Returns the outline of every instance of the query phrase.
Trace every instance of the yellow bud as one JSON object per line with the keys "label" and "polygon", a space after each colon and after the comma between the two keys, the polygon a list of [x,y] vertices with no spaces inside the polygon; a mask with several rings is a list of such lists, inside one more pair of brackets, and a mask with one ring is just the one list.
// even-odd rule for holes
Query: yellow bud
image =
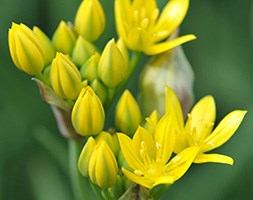
{"label": "yellow bud", "polygon": [[117,136],[117,134],[112,134],[108,132],[104,131],[103,131],[95,138],[97,139],[95,139],[97,143],[102,142],[102,141],[106,142],[111,149],[115,156],[117,156],[119,152],[119,144]]}
{"label": "yellow bud", "polygon": [[76,42],[76,38],[73,32],[69,26],[63,21],[61,21],[53,36],[52,40],[53,44],[57,51],[61,52],[65,54],[69,54],[70,55],[74,46],[75,42]]}
{"label": "yellow bud", "polygon": [[91,135],[95,135],[97,134],[103,129],[104,125],[105,116],[104,111],[102,104],[100,100],[91,87],[87,86],[87,87],[83,88],[80,93],[78,98],[75,103],[72,112],[72,123],[77,133],[83,136]]}
{"label": "yellow bud", "polygon": [[94,41],[98,39],[103,32],[105,28],[105,16],[101,5],[99,1],[97,0],[83,0],[77,12],[75,19],[75,24],[74,22],[76,32],[80,35],[82,36],[89,41]]}
{"label": "yellow bud", "polygon": [[117,46],[125,59],[125,60],[127,64],[128,67],[129,59],[129,53],[127,48],[123,40],[121,39],[123,38],[119,38],[117,41]]}
{"label": "yellow bud", "polygon": [[98,74],[101,79],[105,84],[106,86],[111,87],[115,87],[121,82],[125,79],[127,71],[127,67],[125,58],[124,57],[117,46],[114,40],[115,39],[111,39],[107,44],[102,53],[98,66]]}
{"label": "yellow bud", "polygon": [[107,87],[97,79],[96,79],[92,82],[91,86],[92,88],[95,92],[99,98],[102,104],[104,105],[105,101],[106,103],[107,97]]}
{"label": "yellow bud", "polygon": [[137,128],[141,121],[141,114],[140,109],[138,104],[132,95],[128,90],[125,90],[125,91],[120,98],[116,106],[115,121],[116,127],[126,134],[130,136],[132,136]]}
{"label": "yellow bud", "polygon": [[21,70],[30,75],[35,75],[41,72],[43,69],[45,65],[45,57],[43,49],[39,39],[34,32],[25,25],[23,24],[17,25],[19,24],[13,23],[11,29],[9,29],[8,37],[10,53],[13,61],[16,66]]}
{"label": "yellow bud", "polygon": [[86,79],[90,81],[91,82],[96,79],[98,75],[97,76],[97,72],[98,64],[100,57],[98,53],[95,53],[94,55],[90,57],[88,61],[84,63],[80,70],[81,75],[83,79]]}
{"label": "yellow bud", "polygon": [[79,36],[74,47],[72,54],[72,59],[75,64],[79,66],[83,65],[95,52],[96,54],[96,50],[95,46],[86,40],[81,36]]}
{"label": "yellow bud", "polygon": [[95,148],[96,143],[94,139],[92,137],[88,137],[90,138],[87,141],[87,142],[83,148],[79,157],[78,163],[78,167],[80,172],[82,175],[87,177],[88,175],[88,169],[90,158]]}
{"label": "yellow bud", "polygon": [[96,147],[90,158],[89,166],[88,171],[89,176],[92,182],[102,188],[105,189],[112,187],[116,180],[118,169],[118,167],[117,162],[113,153],[109,146],[108,147],[107,143],[102,141],[96,145]]}
{"label": "yellow bud", "polygon": [[33,26],[33,32],[36,34],[39,39],[45,53],[45,63],[46,65],[50,64],[55,56],[55,50],[50,39],[48,37],[42,30],[35,26],[34,28]]}
{"label": "yellow bud", "polygon": [[81,77],[79,72],[76,66],[72,62],[69,58],[69,57],[61,53],[57,53],[55,58],[54,58],[52,62],[50,75],[52,87],[56,94],[62,98],[67,99],[75,100],[77,97],[82,87]]}
{"label": "yellow bud", "polygon": [[154,110],[146,119],[146,123],[144,124],[144,128],[153,135],[154,135],[157,123],[158,123],[159,119],[159,115],[157,111],[158,110]]}

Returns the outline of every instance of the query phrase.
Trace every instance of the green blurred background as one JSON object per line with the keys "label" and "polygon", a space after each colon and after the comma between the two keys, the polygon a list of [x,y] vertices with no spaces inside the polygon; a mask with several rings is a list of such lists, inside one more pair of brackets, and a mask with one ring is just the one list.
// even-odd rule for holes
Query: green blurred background
{"label": "green blurred background", "polygon": [[[245,109],[249,111],[242,125],[229,142],[217,151],[232,156],[236,162],[233,167],[215,164],[194,165],[187,174],[169,189],[163,199],[187,200],[192,199],[196,200],[253,199],[253,133],[252,129],[253,119],[253,97],[252,93],[253,79],[253,57],[252,53],[253,45],[253,0],[192,0],[188,14],[181,28],[181,34],[188,33],[195,33],[198,39],[183,46],[195,73],[195,84],[194,88],[196,99],[200,99],[203,95],[212,94],[216,100],[219,121],[226,114],[235,109]],[[41,99],[38,89],[29,76],[16,69],[10,58],[7,43],[7,33],[12,21],[25,24],[31,27],[35,25],[39,27],[51,37],[61,19],[73,21],[76,11],[81,0],[0,0],[0,7],[0,107],[0,199],[7,200],[28,200],[32,199],[39,200],[68,200],[73,199],[70,183],[66,172],[68,168],[67,157],[67,142],[59,135],[54,118],[50,109]],[[100,0],[106,8],[108,25],[106,32],[98,42],[99,47],[103,47],[105,41],[114,36],[113,0]],[[160,0],[161,5],[166,1]],[[49,151],[48,146],[54,147]]]}

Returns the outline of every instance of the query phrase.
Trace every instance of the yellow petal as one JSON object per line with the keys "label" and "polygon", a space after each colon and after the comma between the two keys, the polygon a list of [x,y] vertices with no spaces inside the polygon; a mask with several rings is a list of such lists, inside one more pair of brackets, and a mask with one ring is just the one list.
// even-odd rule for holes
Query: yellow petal
{"label": "yellow petal", "polygon": [[217,154],[200,154],[195,158],[194,163],[205,163],[210,162],[226,164],[233,165],[234,162],[232,158],[228,156]]}
{"label": "yellow petal", "polygon": [[124,156],[129,166],[133,169],[138,170],[142,170],[144,166],[140,159],[139,153],[134,147],[132,143],[132,141],[129,137],[124,134],[120,133],[117,133],[121,149]]}
{"label": "yellow petal", "polygon": [[162,42],[163,43],[154,44],[150,46],[145,49],[144,48],[144,52],[148,55],[155,55],[169,50],[175,47],[192,40],[196,39],[196,36],[191,34],[183,36],[182,36],[170,41]]}
{"label": "yellow petal", "polygon": [[168,30],[168,31],[165,37],[159,39],[161,40],[166,38],[167,37],[180,25],[184,18],[187,12],[189,5],[189,0],[170,0],[164,8],[161,14],[157,24],[154,30],[154,33],[159,31],[160,30]]}
{"label": "yellow petal", "polygon": [[215,102],[212,96],[207,96],[203,98],[193,107],[186,124],[185,126],[185,130],[187,133],[191,133],[191,135],[195,138],[193,138],[195,143],[198,144],[200,143],[211,133],[216,116]]}
{"label": "yellow petal", "polygon": [[170,112],[175,118],[177,127],[180,130],[178,131],[182,131],[184,126],[184,122],[182,110],[181,105],[175,93],[171,88],[167,87],[166,88],[166,98],[165,103],[166,113]]}
{"label": "yellow petal", "polygon": [[117,29],[118,35],[120,35],[124,41],[126,41],[127,35],[127,31],[125,25],[126,27],[125,21],[130,21],[129,19],[130,13],[129,15],[130,9],[130,1],[128,0],[123,0],[125,1],[120,0],[116,0],[115,3],[115,17]]}
{"label": "yellow petal", "polygon": [[226,116],[223,119],[215,129],[209,137],[208,136],[204,142],[204,146],[202,148],[204,152],[209,151],[216,148],[220,146],[230,139],[235,132],[238,128],[242,121],[246,113],[246,111],[241,110],[237,110],[230,113]]}
{"label": "yellow petal", "polygon": [[165,170],[167,173],[167,175],[174,177],[174,179],[175,181],[182,177],[186,172],[191,165],[193,161],[198,153],[199,149],[199,147],[189,147],[181,152],[177,155],[165,166]]}
{"label": "yellow petal", "polygon": [[137,175],[129,171],[124,168],[122,168],[122,171],[127,178],[136,183],[143,186],[149,188],[150,190],[153,186],[154,182],[151,178],[140,176]]}
{"label": "yellow petal", "polygon": [[174,177],[170,176],[159,176],[161,177],[157,177],[153,185],[153,187],[158,185],[161,184],[170,184],[170,185],[174,183]]}
{"label": "yellow petal", "polygon": [[155,142],[151,134],[146,130],[140,126],[139,126],[134,135],[133,140],[133,145],[134,145],[136,149],[143,149],[143,148],[147,151],[147,155],[153,160],[155,160],[156,152],[156,147]]}
{"label": "yellow petal", "polygon": [[162,164],[166,164],[170,157],[174,148],[175,141],[174,122],[171,114],[167,114],[162,117],[157,126],[155,133],[155,139],[157,147],[157,159],[161,159]]}

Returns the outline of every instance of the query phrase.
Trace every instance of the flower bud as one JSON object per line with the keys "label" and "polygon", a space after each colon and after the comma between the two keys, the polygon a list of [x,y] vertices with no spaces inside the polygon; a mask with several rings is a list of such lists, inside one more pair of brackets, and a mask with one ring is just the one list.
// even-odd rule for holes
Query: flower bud
{"label": "flower bud", "polygon": [[79,155],[78,166],[79,170],[82,175],[86,177],[88,176],[88,170],[90,158],[95,148],[96,143],[94,139],[91,137],[90,136],[86,143],[81,152],[80,157]]}
{"label": "flower bud", "polygon": [[107,97],[107,87],[97,79],[95,79],[91,84],[91,88],[92,88],[99,98],[102,104],[104,105],[105,101],[106,103]]}
{"label": "flower bud", "polygon": [[52,38],[52,42],[57,51],[61,52],[65,54],[69,54],[70,55],[74,46],[75,42],[76,42],[76,38],[73,32],[69,26],[63,21],[61,21]]}
{"label": "flower bud", "polygon": [[92,56],[91,56],[87,62],[83,64],[83,65],[80,70],[81,75],[83,79],[86,79],[91,82],[96,79],[98,75],[97,74],[98,63],[100,58],[99,54],[97,53],[96,53]]}
{"label": "flower bud", "polygon": [[102,141],[106,142],[116,157],[119,152],[119,144],[118,139],[116,134],[112,134],[108,132],[104,131],[103,131],[95,138],[97,139],[95,139],[97,143],[102,142]]}
{"label": "flower bud", "polygon": [[75,64],[79,66],[81,66],[96,52],[96,48],[91,43],[86,40],[81,36],[79,36],[74,47],[72,54],[72,59]]}
{"label": "flower bud", "polygon": [[99,1],[97,0],[83,0],[77,12],[75,19],[75,29],[78,34],[82,36],[89,41],[96,41],[100,36],[103,32],[105,28],[105,16],[101,5]]}
{"label": "flower bud", "polygon": [[11,29],[9,29],[8,37],[10,53],[13,61],[16,66],[21,70],[30,75],[35,75],[40,73],[43,69],[45,65],[45,57],[42,45],[41,44],[39,39],[34,32],[25,25],[23,24],[17,25],[19,24],[13,23]]}
{"label": "flower bud", "polygon": [[140,95],[141,109],[143,114],[147,115],[155,109],[156,109],[161,117],[165,112],[165,86],[168,86],[174,90],[180,101],[185,115],[187,114],[192,105],[193,101],[193,83],[194,75],[191,66],[188,61],[183,51],[181,45],[172,50],[158,55],[152,58],[146,65],[141,73],[140,80]]}
{"label": "flower bud", "polygon": [[115,184],[110,188],[109,187],[108,191],[110,195],[111,199],[120,199],[120,198],[123,194],[125,191],[125,186],[123,178],[124,180],[124,178],[119,175],[117,175]]}
{"label": "flower bud", "polygon": [[120,38],[118,39],[116,45],[117,43],[117,46],[125,59],[126,63],[127,67],[128,66],[129,60],[129,53],[127,48],[123,40],[121,39],[123,38]]}
{"label": "flower bud", "polygon": [[146,119],[146,123],[144,124],[144,128],[153,135],[154,135],[156,127],[158,123],[159,119],[159,115],[157,111],[158,110],[154,110]]}
{"label": "flower bud", "polygon": [[69,57],[61,53],[57,53],[55,58],[53,59],[51,67],[50,77],[51,79],[51,83],[52,87],[56,94],[62,98],[67,99],[75,100],[77,97],[82,87],[81,77],[79,72],[74,64],[69,58]]}
{"label": "flower bud", "polygon": [[45,33],[37,27],[35,27],[37,26],[33,27],[33,32],[36,34],[39,39],[45,53],[45,65],[46,65],[50,64],[55,56],[55,50],[53,46],[51,41]]}
{"label": "flower bud", "polygon": [[127,90],[125,90],[125,91],[120,98],[116,106],[115,121],[116,127],[126,134],[130,136],[132,136],[140,123],[141,123],[141,114],[139,106],[134,98],[131,93]]}
{"label": "flower bud", "polygon": [[102,141],[96,145],[96,147],[90,158],[88,171],[89,175],[90,178],[93,183],[104,189],[108,189],[108,188],[112,187],[116,180],[118,169],[118,167],[117,162],[113,153],[109,146],[108,147],[107,143]]}
{"label": "flower bud", "polygon": [[87,87],[83,88],[80,93],[78,98],[75,103],[72,112],[72,123],[77,133],[83,136],[91,135],[95,135],[97,134],[103,129],[104,125],[105,116],[104,111],[102,104],[100,100],[91,87],[87,86]]}
{"label": "flower bud", "polygon": [[107,44],[102,53],[98,66],[98,74],[101,79],[105,84],[106,86],[111,87],[115,87],[121,82],[125,79],[127,71],[126,61],[124,57],[115,43],[114,38],[107,43]]}

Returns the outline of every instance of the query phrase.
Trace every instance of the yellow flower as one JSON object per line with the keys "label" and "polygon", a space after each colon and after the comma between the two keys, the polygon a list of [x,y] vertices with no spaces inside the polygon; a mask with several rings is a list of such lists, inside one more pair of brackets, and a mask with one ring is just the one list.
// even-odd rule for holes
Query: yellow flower
{"label": "yellow flower", "polygon": [[118,33],[130,50],[141,51],[149,55],[154,55],[168,50],[188,41],[192,40],[196,38],[194,35],[187,35],[168,41],[164,41],[176,30],[183,20],[187,12],[189,4],[189,0],[170,0],[166,5],[159,16],[159,10],[156,3],[156,0],[115,0],[115,13],[117,29]]}
{"label": "yellow flower", "polygon": [[52,88],[53,88],[56,94],[62,98],[74,100],[76,99],[80,92],[82,87],[81,77],[79,72],[77,68],[67,56],[61,53],[57,53],[55,58],[54,58],[52,62],[50,75]]}
{"label": "yellow flower", "polygon": [[101,102],[91,87],[87,86],[88,87],[83,88],[80,93],[78,98],[75,103],[72,112],[72,123],[77,133],[83,136],[91,135],[95,135],[97,134],[103,129],[104,125],[105,115],[103,107]]}
{"label": "yellow flower", "polygon": [[173,151],[175,142],[175,134],[173,130],[174,123],[173,116],[169,114],[163,116],[159,122],[158,122],[154,136],[142,127],[139,127],[136,131],[132,140],[127,136],[119,132],[118,137],[123,154],[130,168],[131,169],[122,168],[124,175],[129,179],[134,182],[150,189],[160,184],[172,184],[181,177],[183,176],[190,166],[197,153],[198,148],[194,147],[187,148],[169,161]]}
{"label": "yellow flower", "polygon": [[69,26],[63,21],[61,21],[54,34],[52,38],[52,42],[56,50],[65,54],[66,54],[70,55],[74,46],[75,42],[76,42],[76,38],[73,32]]}
{"label": "yellow flower", "polygon": [[141,112],[138,104],[132,95],[129,91],[130,90],[125,90],[125,91],[121,96],[116,106],[115,120],[115,124],[118,129],[130,136],[132,136],[136,130],[138,126],[141,122]]}
{"label": "yellow flower", "polygon": [[11,29],[9,29],[9,33],[8,37],[9,41],[9,47],[11,56],[14,63],[19,69],[30,75],[35,75],[40,73],[43,69],[45,65],[45,56],[44,51],[39,39],[34,32],[25,25],[23,24],[17,25],[19,24],[13,23]]}
{"label": "yellow flower", "polygon": [[127,71],[126,61],[120,50],[117,46],[114,40],[115,39],[113,39],[108,42],[103,51],[98,65],[98,74],[102,81],[104,82],[106,86],[111,87],[115,87],[121,82],[125,79]]}
{"label": "yellow flower", "polygon": [[118,171],[118,167],[116,159],[112,151],[108,145],[105,141],[101,141],[103,142],[100,142],[96,145],[92,154],[89,161],[88,172],[90,178],[92,182],[96,184],[100,187],[104,189],[108,189],[108,188],[112,187],[116,180],[117,175]]}
{"label": "yellow flower", "polygon": [[94,41],[98,39],[103,32],[105,28],[105,17],[102,6],[98,0],[83,0],[77,12],[75,19],[75,29],[79,35],[83,36],[83,37],[89,41]]}
{"label": "yellow flower", "polygon": [[240,110],[236,110],[230,113],[224,117],[214,130],[213,130],[216,114],[215,104],[214,100],[212,96],[207,96],[201,99],[193,108],[190,114],[188,114],[188,119],[184,127],[184,124],[182,110],[179,101],[174,92],[170,88],[166,88],[166,112],[168,112],[175,116],[176,120],[175,122],[176,142],[174,150],[175,153],[179,153],[186,148],[193,146],[197,146],[199,148],[199,152],[194,161],[194,163],[201,163],[212,162],[228,164],[233,165],[233,159],[228,156],[217,154],[206,154],[206,152],[210,151],[222,145],[229,140],[238,128],[242,121],[247,111]]}

